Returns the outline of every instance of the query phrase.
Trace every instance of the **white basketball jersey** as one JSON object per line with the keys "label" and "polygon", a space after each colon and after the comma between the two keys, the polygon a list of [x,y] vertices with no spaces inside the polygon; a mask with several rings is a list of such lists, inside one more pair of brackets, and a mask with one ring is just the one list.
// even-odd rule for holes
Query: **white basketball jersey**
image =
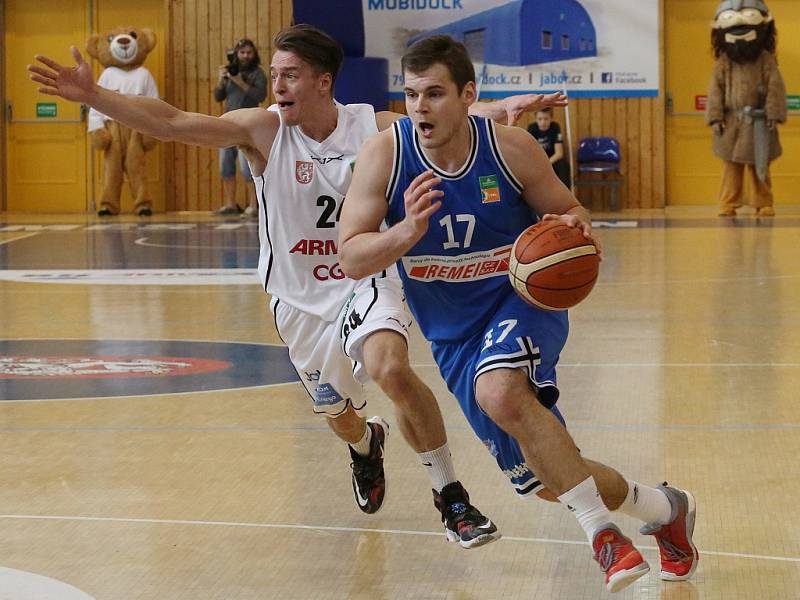
{"label": "white basketball jersey", "polygon": [[298,126],[285,126],[282,122],[272,147],[265,172],[259,177],[254,174],[257,195],[261,208],[259,215],[260,256],[258,269],[264,289],[287,304],[328,321],[334,321],[357,283],[345,277],[338,263],[338,222],[343,200],[351,181],[353,164],[361,147],[367,138],[378,132],[373,106],[363,104],[337,105],[338,120],[336,129],[321,143],[304,135]]}

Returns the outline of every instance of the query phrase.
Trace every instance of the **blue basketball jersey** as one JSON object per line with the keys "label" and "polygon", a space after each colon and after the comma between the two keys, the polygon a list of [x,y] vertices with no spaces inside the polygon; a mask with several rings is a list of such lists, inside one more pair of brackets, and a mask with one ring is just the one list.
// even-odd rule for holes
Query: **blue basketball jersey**
{"label": "blue basketball jersey", "polygon": [[505,163],[500,152],[493,120],[470,116],[471,147],[466,163],[456,172],[449,173],[437,168],[425,155],[412,122],[407,116],[394,123],[395,160],[387,192],[388,205],[387,222],[390,226],[403,220],[405,213],[403,194],[412,180],[426,170],[431,170],[443,180],[439,188],[444,191],[442,206],[430,219],[428,231],[398,263],[409,306],[426,338],[432,341],[452,341],[466,338],[482,328],[499,303],[514,292],[508,278],[508,264],[512,245],[520,233],[539,219],[521,197],[522,186]]}

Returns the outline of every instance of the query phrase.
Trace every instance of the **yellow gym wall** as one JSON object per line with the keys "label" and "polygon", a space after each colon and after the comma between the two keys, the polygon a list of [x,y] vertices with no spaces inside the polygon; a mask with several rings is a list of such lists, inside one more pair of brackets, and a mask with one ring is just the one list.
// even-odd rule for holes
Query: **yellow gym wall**
{"label": "yellow gym wall", "polygon": [[[226,63],[225,50],[234,46],[237,40],[245,37],[253,40],[258,48],[263,67],[267,73],[272,52],[271,43],[276,33],[291,23],[292,4],[290,0],[167,0],[170,36],[168,54],[171,58],[167,65],[167,100],[184,110],[217,115],[221,114],[223,105],[214,101],[212,92],[217,80],[217,67]],[[167,210],[210,210],[222,205],[222,193],[217,150],[169,143],[167,150],[167,189],[171,190]],[[240,188],[237,195],[240,205],[244,196],[241,179],[237,177]]]}
{"label": "yellow gym wall", "polygon": [[[621,140],[625,185],[622,191],[622,206],[633,208],[659,208],[667,204],[715,204],[722,163],[711,154],[710,132],[694,112],[693,95],[706,93],[712,62],[709,44],[709,24],[718,0],[659,0],[663,14],[660,43],[662,60],[662,94],[657,98],[599,99],[574,99],[570,107],[572,141],[591,135],[612,135]],[[291,23],[292,0],[144,0],[142,16],[153,15],[154,5],[159,3],[163,29],[155,55],[146,63],[156,76],[164,99],[182,109],[220,115],[223,106],[212,99],[217,66],[224,63],[224,51],[242,37],[251,37],[258,45],[263,65],[268,67],[273,34]],[[222,192],[216,150],[173,144],[161,144],[162,162],[151,167],[164,183],[157,184],[166,210],[209,210],[219,206]],[[800,48],[788,42],[800,36],[800,15],[790,9],[797,0],[768,0],[779,29],[779,59],[789,93],[800,93]],[[780,129],[785,155],[772,166],[777,203],[797,203],[793,191],[799,188],[800,125],[793,114],[789,123]],[[582,201],[599,207],[600,191],[582,191]],[[665,110],[666,91],[673,97],[672,114]],[[94,0],[97,7],[115,5],[111,0]],[[404,113],[402,102],[392,102],[392,109]],[[137,3],[131,7],[131,21],[137,17]],[[556,118],[565,126],[563,111],[556,111]],[[519,123],[524,127],[533,119],[528,116]],[[676,72],[685,75],[679,81]]]}

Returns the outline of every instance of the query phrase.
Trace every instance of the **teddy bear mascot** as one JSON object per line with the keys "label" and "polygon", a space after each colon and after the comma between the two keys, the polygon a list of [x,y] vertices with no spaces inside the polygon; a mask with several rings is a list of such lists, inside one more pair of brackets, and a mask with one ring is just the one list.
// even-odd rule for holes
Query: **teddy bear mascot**
{"label": "teddy bear mascot", "polygon": [[742,205],[743,180],[745,173],[751,179],[755,197],[751,201],[759,216],[768,217],[774,215],[769,163],[782,155],[776,124],[785,122],[787,115],[787,103],[784,82],[778,68],[776,56],[776,29],[773,17],[763,0],[723,0],[717,8],[711,36],[713,50],[716,58],[707,101],[706,121],[713,129],[713,152],[724,161],[720,198],[719,216],[733,217]]}
{"label": "teddy bear mascot", "polygon": [[[126,174],[135,203],[134,212],[140,216],[150,216],[153,212],[146,191],[146,164],[145,153],[155,147],[157,140],[141,134],[111,119],[92,108],[89,115],[88,128],[93,148],[104,152],[104,168],[103,187],[98,216],[102,217],[120,214],[120,197],[123,175]],[[98,80],[98,86],[126,95],[158,97],[158,90],[155,80],[143,63],[156,44],[156,36],[152,30],[127,27],[118,27],[107,33],[94,35],[89,38],[86,49],[89,55],[96,59],[105,67]]]}

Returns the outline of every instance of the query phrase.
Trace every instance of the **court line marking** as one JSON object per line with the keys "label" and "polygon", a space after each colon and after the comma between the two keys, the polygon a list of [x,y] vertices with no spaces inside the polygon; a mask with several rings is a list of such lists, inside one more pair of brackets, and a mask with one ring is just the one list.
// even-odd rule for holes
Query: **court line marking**
{"label": "court line marking", "polygon": [[[138,524],[194,525],[218,527],[234,527],[243,528],[324,531],[356,533],[378,533],[383,534],[440,537],[442,532],[349,527],[274,523],[260,523],[190,520],[104,517],[47,515],[0,515],[0,519],[19,520],[42,520],[84,522],[104,522]],[[700,550],[703,555],[794,563],[800,563],[800,557],[789,557],[727,552],[706,550]],[[584,546],[589,546],[588,541],[580,541],[503,535],[502,539],[516,542]],[[648,546],[636,546],[641,550],[658,551],[658,547]]]}
{"label": "court line marking", "polygon": [[148,237],[143,237],[134,240],[134,244],[146,247],[173,248],[198,249],[209,249],[222,250],[226,249],[233,250],[260,250],[260,246],[234,246],[202,245],[180,244],[163,244],[147,242]]}
{"label": "court line marking", "polygon": [[[658,368],[662,367],[671,368],[741,368],[745,367],[756,368],[768,368],[772,367],[785,368],[796,368],[800,367],[800,363],[586,363],[583,362],[579,363],[558,363],[557,368],[579,368],[583,367],[592,368],[630,368],[634,367],[647,368]],[[435,363],[413,363],[411,366],[415,368],[439,368]]]}
{"label": "court line marking", "polygon": [[10,239],[4,240],[0,240],[0,245],[8,244],[12,242],[17,241],[38,235],[41,232],[32,232]]}
{"label": "court line marking", "polygon": [[690,279],[666,279],[643,281],[639,280],[605,281],[598,281],[595,287],[607,287],[620,286],[661,284],[665,285],[679,283],[707,283],[711,282],[718,283],[749,281],[776,280],[793,279],[800,278],[800,274],[788,274],[784,275],[760,275],[724,278],[714,277]]}
{"label": "court line marking", "polygon": [[[166,433],[282,433],[295,434],[312,432],[325,434],[331,430],[325,425],[310,425],[296,424],[283,426],[225,425],[193,426],[146,426],[145,425],[82,427],[69,426],[55,427],[38,426],[34,427],[0,427],[0,433]],[[800,429],[800,424],[793,423],[737,424],[724,425],[682,424],[672,424],[660,425],[636,423],[593,423],[571,420],[568,426],[568,430],[595,431],[601,430],[624,431],[697,431],[732,432],[793,431]],[[472,433],[472,429],[465,425],[452,425],[447,422],[447,430],[453,432]],[[8,402],[40,402],[49,400],[0,401],[0,408]],[[98,399],[137,398],[138,396],[124,397],[99,397],[87,399]],[[52,401],[82,400],[85,398],[57,399]],[[269,384],[273,386],[288,385],[295,382],[280,384]]]}

